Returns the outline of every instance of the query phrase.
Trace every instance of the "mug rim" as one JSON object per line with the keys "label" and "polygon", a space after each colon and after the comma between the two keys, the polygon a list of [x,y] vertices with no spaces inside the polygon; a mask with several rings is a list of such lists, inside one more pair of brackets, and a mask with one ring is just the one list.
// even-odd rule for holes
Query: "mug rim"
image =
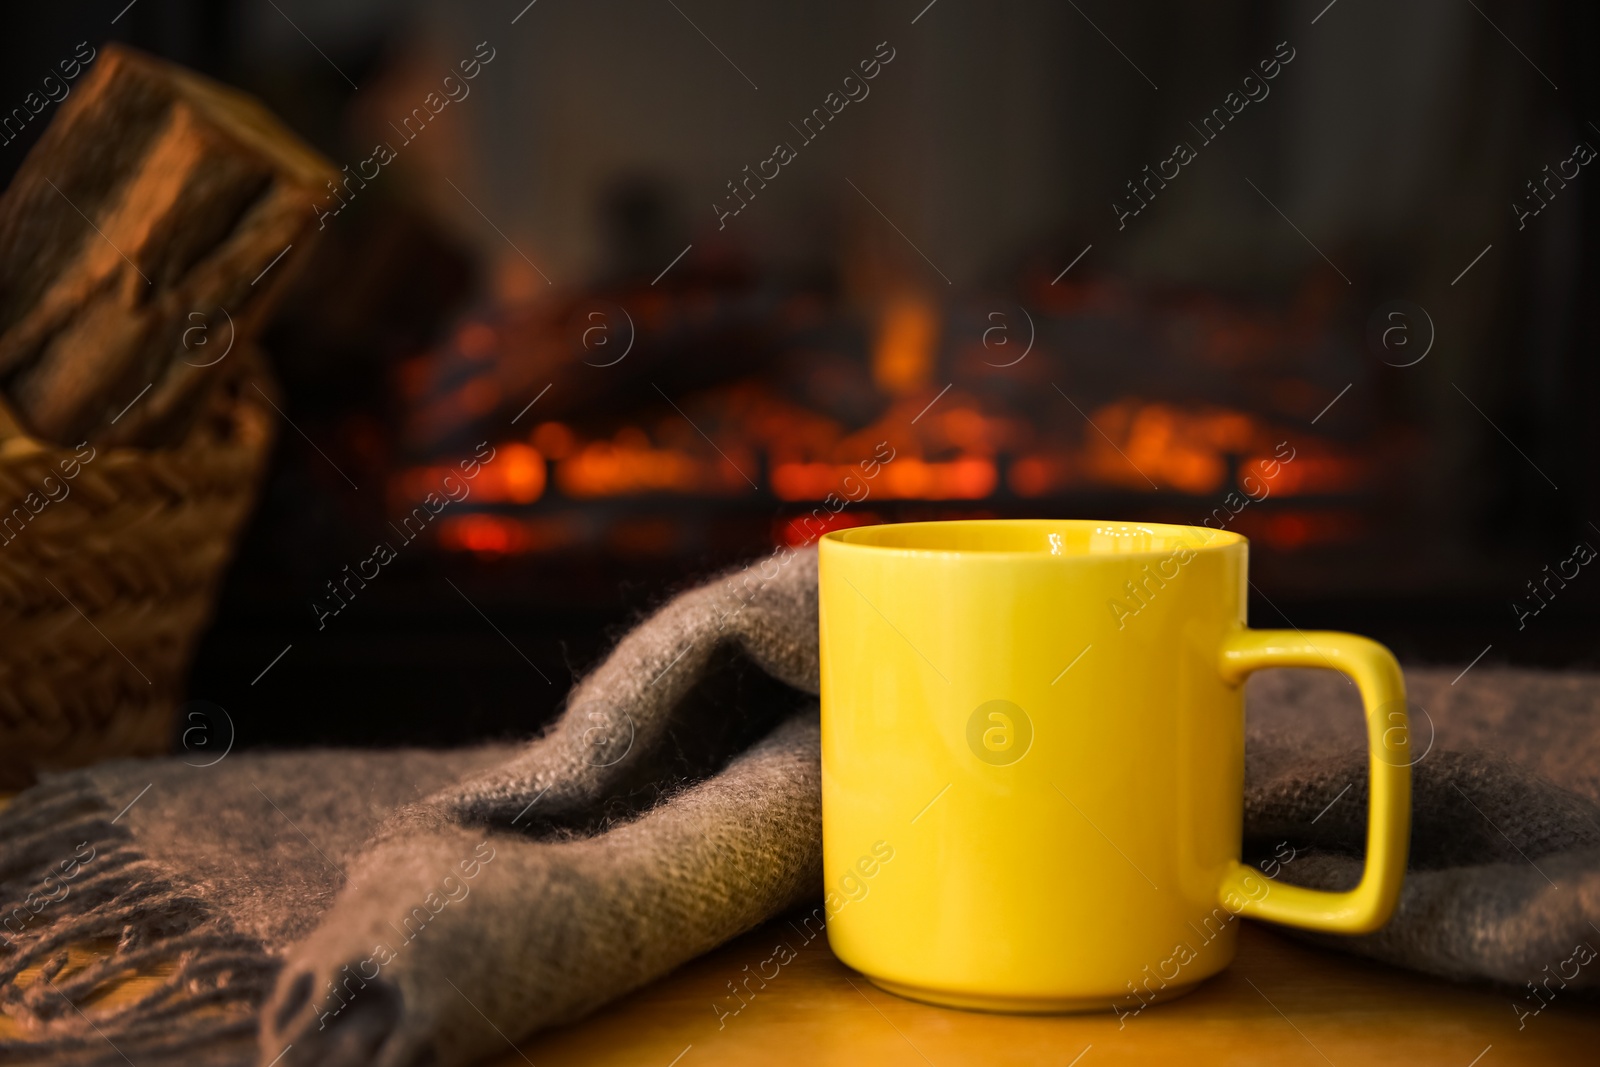
{"label": "mug rim", "polygon": [[[1248,538],[1237,532],[1202,526],[1145,521],[1068,518],[980,518],[871,524],[830,531],[820,538],[818,543],[865,554],[927,559],[956,557],[967,559],[1082,561],[1151,560],[1164,558],[1184,549],[1198,554],[1221,552],[1248,545]],[[932,529],[951,530],[961,527],[1024,527],[1030,526],[1069,527],[1096,533],[1108,527],[1130,528],[1167,539],[1159,548],[1104,552],[1070,549],[1059,554],[1039,549],[1022,550],[876,543],[862,538],[888,530],[903,530],[909,533]]]}

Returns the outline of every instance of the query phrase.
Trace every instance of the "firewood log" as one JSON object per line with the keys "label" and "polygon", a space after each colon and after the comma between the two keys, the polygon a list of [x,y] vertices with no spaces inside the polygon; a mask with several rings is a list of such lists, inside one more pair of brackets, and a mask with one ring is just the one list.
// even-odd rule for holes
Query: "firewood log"
{"label": "firewood log", "polygon": [[61,109],[0,200],[0,380],[20,420],[38,437],[66,445],[89,440],[111,444],[160,445],[176,441],[201,410],[224,351],[248,344],[260,331],[289,278],[305,259],[318,229],[314,207],[338,173],[253,99],[190,72],[119,45],[109,44]]}

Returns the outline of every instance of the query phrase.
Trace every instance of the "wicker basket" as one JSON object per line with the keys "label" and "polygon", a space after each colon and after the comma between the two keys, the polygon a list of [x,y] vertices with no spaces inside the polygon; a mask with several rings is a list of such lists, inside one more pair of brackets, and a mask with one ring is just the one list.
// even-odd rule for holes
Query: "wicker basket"
{"label": "wicker basket", "polygon": [[175,714],[193,648],[208,617],[237,533],[252,507],[273,438],[272,412],[251,382],[272,390],[259,358],[240,351],[240,375],[211,399],[214,406],[173,449],[101,448],[85,463],[83,453],[16,435],[0,443],[0,583],[0,790],[25,785],[40,771],[86,764],[107,757],[161,753],[173,744]]}

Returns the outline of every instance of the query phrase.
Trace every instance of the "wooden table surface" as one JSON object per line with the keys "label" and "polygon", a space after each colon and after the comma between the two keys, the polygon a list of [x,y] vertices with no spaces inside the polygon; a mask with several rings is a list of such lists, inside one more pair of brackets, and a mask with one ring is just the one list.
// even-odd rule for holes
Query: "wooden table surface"
{"label": "wooden table surface", "polygon": [[[1265,926],[1245,922],[1235,965],[1187,996],[1121,1020],[1111,1013],[1068,1016],[1004,1016],[926,1006],[883,992],[837,961],[820,937],[804,945],[787,922],[780,920],[758,929],[602,1010],[579,1024],[539,1034],[491,1061],[497,1067],[697,1067],[708,1064],[823,1067],[962,1067],[966,1065],[1040,1065],[1087,1067],[1115,1064],[1254,1065],[1329,1067],[1390,1064],[1495,1067],[1600,1063],[1600,1002],[1561,994],[1541,1012],[1518,1023],[1515,992],[1456,985],[1305,946]],[[770,958],[779,940],[795,947],[798,954],[739,1010],[727,987]],[[134,998],[160,979],[152,973],[129,979],[101,1004],[104,1008]],[[93,950],[78,950],[69,971],[93,958]],[[15,1027],[0,1015],[0,1036],[15,1035]]]}
{"label": "wooden table surface", "polygon": [[[1245,1065],[1336,1067],[1387,1064],[1493,1067],[1600,1063],[1600,1003],[1561,996],[1518,1028],[1515,992],[1460,986],[1310,947],[1261,925],[1245,922],[1235,964],[1187,996],[1121,1020],[1114,1015],[1004,1016],[926,1006],[883,992],[836,960],[821,937],[804,946],[781,920],[753,932],[575,1025],[533,1037],[495,1061],[497,1067],[697,1067],[708,1064],[838,1067],[962,1067],[966,1065],[1043,1065],[1090,1067],[1112,1064]],[[718,1016],[737,1005],[727,987],[768,958],[782,939],[799,953],[735,1015]]]}

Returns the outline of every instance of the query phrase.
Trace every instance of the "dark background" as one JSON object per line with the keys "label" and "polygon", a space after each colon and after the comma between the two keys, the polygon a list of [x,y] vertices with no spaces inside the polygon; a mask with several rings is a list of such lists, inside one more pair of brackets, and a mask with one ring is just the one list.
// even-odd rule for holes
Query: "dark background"
{"label": "dark background", "polygon": [[[508,523],[567,531],[542,547],[495,552],[421,541],[322,631],[308,605],[405,505],[396,480],[407,467],[467,455],[550,381],[537,413],[593,439],[672,416],[653,391],[684,399],[749,381],[859,429],[901,401],[914,411],[950,380],[1042,441],[1092,432],[1050,383],[1090,413],[1129,395],[1187,410],[1223,406],[1349,458],[1360,476],[1319,496],[1250,505],[1236,527],[1253,537],[1254,624],[1351,629],[1377,636],[1408,662],[1593,666],[1600,627],[1600,580],[1586,568],[1521,630],[1512,604],[1581,540],[1600,547],[1596,493],[1596,175],[1586,166],[1521,230],[1511,205],[1581,140],[1599,146],[1595,5],[1482,3],[963,3],[741,5],[722,0],[489,3],[123,0],[19,9],[0,45],[0,105],[18,101],[81,42],[124,41],[256,94],[338,165],[353,163],[481,40],[496,56],[458,102],[332,223],[267,340],[288,412],[262,499],[197,656],[188,696],[227,708],[243,744],[452,742],[534,729],[622,629],[677,587],[770,548],[805,505],[772,493],[766,454],[754,453],[755,491],[576,498],[551,487],[529,504],[488,510]],[[874,499],[871,518],[1036,514],[1198,522],[1229,490],[1091,480],[1025,498],[1005,479],[985,500]],[[896,52],[871,89],[722,231],[709,204],[883,40]],[[1124,229],[1111,205],[1282,41],[1295,51],[1263,101],[1253,103]],[[883,308],[905,298],[936,313],[940,333],[926,390],[876,391],[864,372]],[[599,369],[557,339],[590,299],[659,312],[628,363]],[[471,343],[470,323],[492,323],[501,393],[480,417],[427,427]],[[1036,314],[1041,343],[1011,378],[972,368],[993,307]],[[1425,360],[1377,341],[1386,307],[1422,308],[1435,336]],[[8,177],[50,114],[0,151]],[[686,243],[693,251],[650,285]]]}

